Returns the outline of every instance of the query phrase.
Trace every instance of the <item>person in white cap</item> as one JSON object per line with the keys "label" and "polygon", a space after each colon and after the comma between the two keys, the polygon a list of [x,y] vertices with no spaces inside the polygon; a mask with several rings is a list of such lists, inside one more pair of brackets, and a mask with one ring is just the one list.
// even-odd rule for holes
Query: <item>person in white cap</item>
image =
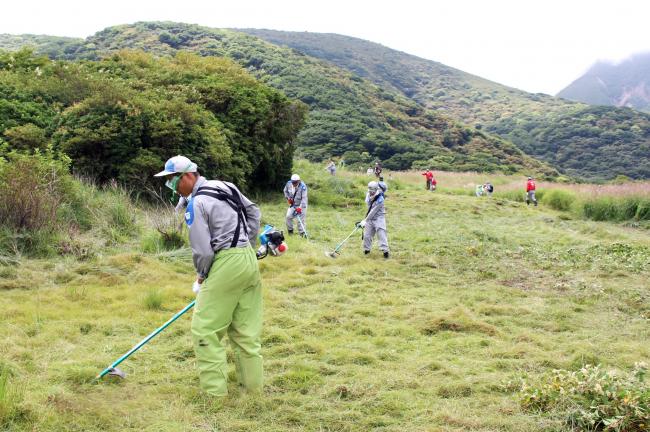
{"label": "person in white cap", "polygon": [[166,186],[187,199],[185,220],[189,228],[189,236],[197,278],[192,287],[197,296],[191,328],[201,387],[211,396],[225,396],[227,392],[227,381],[228,373],[225,350],[221,342],[227,333],[235,353],[235,361],[240,383],[249,391],[259,392],[262,388],[263,373],[261,349],[262,306],[261,280],[256,256],[254,251],[261,215],[259,208],[241,193],[233,183],[213,180],[209,181],[198,173],[197,165],[184,156],[175,156],[167,161],[164,170],[154,176],[167,178]]}
{"label": "person in white cap", "polygon": [[306,212],[308,204],[308,194],[307,187],[298,174],[293,174],[290,180],[286,184],[283,191],[285,197],[289,205],[286,215],[286,225],[289,234],[293,234],[293,219],[298,218],[298,230],[300,235],[304,237],[306,236]]}
{"label": "person in white cap", "polygon": [[368,183],[368,189],[365,200],[368,208],[365,218],[356,224],[358,227],[363,228],[363,246],[364,254],[370,254],[373,239],[376,234],[378,241],[380,250],[382,250],[384,258],[389,258],[390,252],[388,243],[386,222],[385,219],[385,205],[384,207],[385,196],[382,189],[376,181],[372,181]]}

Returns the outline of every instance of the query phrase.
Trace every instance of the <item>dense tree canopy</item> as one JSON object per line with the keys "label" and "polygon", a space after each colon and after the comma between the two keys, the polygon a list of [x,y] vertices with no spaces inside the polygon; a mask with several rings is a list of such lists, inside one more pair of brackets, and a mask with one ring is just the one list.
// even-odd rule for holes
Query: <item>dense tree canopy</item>
{"label": "dense tree canopy", "polygon": [[30,151],[50,144],[71,157],[75,171],[103,182],[113,178],[133,186],[149,182],[151,174],[158,171],[168,157],[182,153],[196,161],[201,171],[210,176],[234,181],[244,187],[264,189],[277,186],[289,175],[297,134],[304,121],[307,106],[290,100],[280,92],[260,83],[232,61],[221,58],[206,58],[187,53],[179,53],[173,58],[158,59],[139,51],[120,51],[100,61],[65,62],[49,60],[24,52],[0,54],[0,129],[6,150]]}

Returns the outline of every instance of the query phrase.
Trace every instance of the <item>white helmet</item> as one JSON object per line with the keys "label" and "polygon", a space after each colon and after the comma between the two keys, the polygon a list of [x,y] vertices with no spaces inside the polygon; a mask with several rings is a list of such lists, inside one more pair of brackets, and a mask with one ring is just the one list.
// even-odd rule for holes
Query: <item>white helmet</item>
{"label": "white helmet", "polygon": [[379,187],[378,182],[374,181],[372,181],[368,183],[368,191],[372,193],[375,193]]}
{"label": "white helmet", "polygon": [[293,174],[291,177],[291,181],[300,181],[300,176],[297,174]]}

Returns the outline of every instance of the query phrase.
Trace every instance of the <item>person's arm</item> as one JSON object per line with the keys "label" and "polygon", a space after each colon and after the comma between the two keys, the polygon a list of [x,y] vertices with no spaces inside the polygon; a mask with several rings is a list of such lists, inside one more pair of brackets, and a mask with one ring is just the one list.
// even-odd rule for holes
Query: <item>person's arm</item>
{"label": "person's arm", "polygon": [[194,265],[199,279],[201,281],[206,278],[210,270],[214,256],[214,252],[211,245],[211,234],[209,228],[209,218],[203,206],[202,200],[195,200],[193,204],[194,208],[194,218],[189,230],[190,246],[191,244]]}
{"label": "person's arm", "polygon": [[306,208],[307,208],[308,204],[308,191],[306,185],[304,185],[302,186],[301,203],[301,207]]}

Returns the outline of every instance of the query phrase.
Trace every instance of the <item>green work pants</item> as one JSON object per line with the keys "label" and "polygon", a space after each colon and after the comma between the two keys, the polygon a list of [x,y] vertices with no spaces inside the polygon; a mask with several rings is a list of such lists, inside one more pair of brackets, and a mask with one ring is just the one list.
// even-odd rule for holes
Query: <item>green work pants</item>
{"label": "green work pants", "polygon": [[223,336],[227,333],[235,354],[236,369],[240,383],[249,391],[262,391],[263,373],[261,349],[262,306],[261,280],[256,256],[250,246],[243,248],[232,248],[220,251],[216,255],[208,276],[203,283],[196,302],[191,329],[198,367],[201,387],[210,395],[223,396],[227,395],[227,365],[225,348],[221,343]]}

